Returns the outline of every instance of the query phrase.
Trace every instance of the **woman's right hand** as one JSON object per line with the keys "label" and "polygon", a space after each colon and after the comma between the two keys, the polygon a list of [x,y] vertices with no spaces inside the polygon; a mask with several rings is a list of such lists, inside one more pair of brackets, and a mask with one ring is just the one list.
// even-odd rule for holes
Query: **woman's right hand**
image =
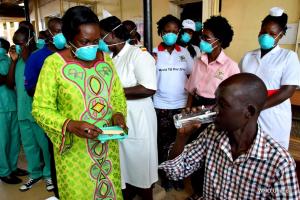
{"label": "woman's right hand", "polygon": [[11,48],[9,50],[9,54],[13,62],[16,62],[17,61],[19,56],[16,51],[15,45],[11,46]]}
{"label": "woman's right hand", "polygon": [[72,133],[78,136],[79,137],[85,138],[92,139],[96,138],[98,135],[102,133],[102,130],[96,126],[87,122],[82,121],[78,121],[70,120],[67,126],[67,131]]}

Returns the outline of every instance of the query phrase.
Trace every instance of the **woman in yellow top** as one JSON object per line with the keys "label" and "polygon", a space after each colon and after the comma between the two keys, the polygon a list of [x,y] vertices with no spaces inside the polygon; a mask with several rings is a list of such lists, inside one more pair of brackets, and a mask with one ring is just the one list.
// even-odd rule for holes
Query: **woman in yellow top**
{"label": "woman in yellow top", "polygon": [[117,200],[122,199],[121,185],[120,180],[119,149],[117,141],[111,140],[102,144],[96,137],[102,132],[101,127],[113,125],[118,125],[125,128],[124,114],[126,113],[126,102],[121,84],[111,60],[108,55],[98,52],[98,43],[100,36],[99,22],[97,17],[88,7],[77,6],[69,9],[62,18],[63,22],[62,32],[67,44],[68,48],[52,55],[46,59],[40,74],[35,93],[33,105],[33,115],[38,123],[45,131],[53,143],[59,194],[61,200],[66,199],[70,200],[111,199]]}

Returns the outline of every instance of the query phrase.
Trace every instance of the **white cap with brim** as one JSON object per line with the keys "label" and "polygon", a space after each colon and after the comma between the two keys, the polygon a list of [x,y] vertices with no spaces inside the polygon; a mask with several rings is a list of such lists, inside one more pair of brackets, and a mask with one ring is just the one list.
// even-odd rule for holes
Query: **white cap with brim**
{"label": "white cap with brim", "polygon": [[182,23],[183,29],[190,29],[194,31],[196,30],[195,23],[193,20],[187,19],[185,21],[184,19]]}
{"label": "white cap with brim", "polygon": [[274,17],[278,17],[282,16],[282,15],[284,11],[285,10],[279,7],[274,7],[270,9],[269,14],[269,15]]}

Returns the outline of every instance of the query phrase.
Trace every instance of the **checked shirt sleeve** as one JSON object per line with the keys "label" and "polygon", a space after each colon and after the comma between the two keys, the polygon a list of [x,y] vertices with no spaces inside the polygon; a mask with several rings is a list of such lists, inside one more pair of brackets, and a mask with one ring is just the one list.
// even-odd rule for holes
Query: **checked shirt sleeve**
{"label": "checked shirt sleeve", "polygon": [[201,164],[203,159],[205,158],[207,151],[207,133],[209,128],[208,128],[198,136],[198,138],[191,143],[185,146],[185,147],[182,153],[178,156],[172,160],[169,160],[159,165],[159,169],[161,169],[165,171],[169,179],[174,180],[179,180],[183,179],[191,174],[197,170],[202,166]]}
{"label": "checked shirt sleeve", "polygon": [[276,176],[277,182],[275,182],[274,186],[274,190],[270,191],[270,193],[272,197],[272,199],[288,199],[292,200],[296,199],[300,199],[300,195],[299,186],[297,179],[297,177],[295,168],[296,168],[294,161],[290,161],[292,162],[285,162],[283,166],[276,172]]}

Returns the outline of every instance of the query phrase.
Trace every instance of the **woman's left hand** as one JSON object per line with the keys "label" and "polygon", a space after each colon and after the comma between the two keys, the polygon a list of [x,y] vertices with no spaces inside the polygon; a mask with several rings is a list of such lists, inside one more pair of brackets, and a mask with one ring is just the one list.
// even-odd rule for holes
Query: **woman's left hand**
{"label": "woman's left hand", "polygon": [[127,134],[128,132],[128,127],[126,126],[126,122],[124,117],[122,113],[115,113],[112,117],[112,124],[118,126],[120,126]]}

